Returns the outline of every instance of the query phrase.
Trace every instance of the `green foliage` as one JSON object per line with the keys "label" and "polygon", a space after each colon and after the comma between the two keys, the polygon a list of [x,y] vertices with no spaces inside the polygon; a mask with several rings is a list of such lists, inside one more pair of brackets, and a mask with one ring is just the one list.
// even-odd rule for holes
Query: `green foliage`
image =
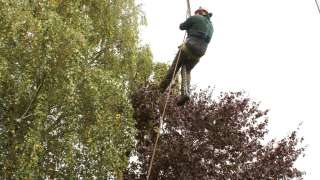
{"label": "green foliage", "polygon": [[152,65],[153,67],[152,58],[152,54],[150,48],[147,46],[141,48],[139,53],[138,54],[137,63],[137,67],[136,74],[137,72],[135,79],[136,82],[143,82],[144,84],[147,83],[148,79],[150,76],[153,70]]}
{"label": "green foliage", "polygon": [[138,35],[139,25],[144,22],[143,15],[133,0],[82,0],[74,1],[52,0],[31,1],[17,0],[0,0],[0,177],[21,179],[66,178],[112,177],[127,167],[128,155],[134,144],[135,131],[131,105],[127,97],[131,91],[148,79],[152,70],[152,58],[149,47],[140,47]]}
{"label": "green foliage", "polygon": [[168,69],[168,65],[163,63],[155,63],[153,66],[153,70],[154,76],[153,78],[156,83],[160,83],[162,81],[166,74]]}

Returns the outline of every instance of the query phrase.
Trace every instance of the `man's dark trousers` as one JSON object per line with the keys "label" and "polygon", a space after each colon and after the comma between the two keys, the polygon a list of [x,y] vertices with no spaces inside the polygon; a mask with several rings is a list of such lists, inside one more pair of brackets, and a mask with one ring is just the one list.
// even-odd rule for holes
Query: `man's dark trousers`
{"label": "man's dark trousers", "polygon": [[164,92],[168,86],[169,86],[173,76],[175,67],[176,65],[176,73],[181,67],[181,96],[189,97],[190,91],[191,70],[193,69],[195,65],[199,62],[200,57],[203,56],[207,48],[207,43],[206,43],[201,39],[191,37],[189,38],[188,38],[184,44],[179,47],[179,51],[173,61],[172,64],[167,72],[166,76],[162,82],[160,84],[160,92]]}

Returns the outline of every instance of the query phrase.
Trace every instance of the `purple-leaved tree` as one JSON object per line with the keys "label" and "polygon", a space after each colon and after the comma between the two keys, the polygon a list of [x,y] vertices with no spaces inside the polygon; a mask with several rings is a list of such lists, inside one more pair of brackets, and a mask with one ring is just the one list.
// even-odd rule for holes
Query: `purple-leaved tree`
{"label": "purple-leaved tree", "polygon": [[[259,104],[244,96],[242,92],[228,93],[222,93],[217,97],[213,99],[210,89],[192,95],[191,99],[188,103],[181,107],[176,106],[176,100],[175,96],[171,96],[168,102],[161,134],[152,168],[150,179],[169,180],[184,180],[241,179],[284,179],[297,177],[301,179],[304,173],[294,167],[294,163],[299,156],[303,154],[304,149],[301,145],[302,138],[297,137],[295,130],[280,141],[273,140],[266,142],[265,137],[268,132],[267,127],[268,124],[267,115],[268,110],[259,110]],[[136,146],[135,151],[131,154],[138,159],[132,162],[125,174],[125,179],[146,179],[146,177],[153,149],[160,117],[165,101],[165,95],[160,95],[156,87],[152,86],[148,86],[140,89],[133,94],[132,100],[138,133],[136,137]]]}

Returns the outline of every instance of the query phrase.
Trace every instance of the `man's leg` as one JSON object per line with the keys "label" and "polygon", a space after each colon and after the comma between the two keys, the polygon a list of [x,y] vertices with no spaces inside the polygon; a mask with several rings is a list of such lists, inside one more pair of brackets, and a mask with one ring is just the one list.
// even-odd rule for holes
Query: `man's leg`
{"label": "man's leg", "polygon": [[187,95],[190,96],[190,89],[191,75],[191,69],[190,71],[186,70],[186,87],[187,85],[186,90],[187,88],[186,92],[187,90]]}
{"label": "man's leg", "polygon": [[181,70],[181,94],[182,96],[185,95],[189,96],[189,86],[188,77],[187,66],[183,64]]}
{"label": "man's leg", "polygon": [[191,75],[191,71],[199,61],[199,58],[195,58],[191,59],[188,59],[187,62],[183,63],[186,64],[182,66],[184,66],[184,70],[182,76],[186,76],[182,79],[184,79],[184,94],[189,96],[190,94],[190,89]]}
{"label": "man's leg", "polygon": [[177,102],[177,105],[180,106],[182,105],[189,100],[189,85],[188,80],[187,65],[183,64],[181,70],[181,94]]}
{"label": "man's leg", "polygon": [[[173,62],[172,63],[172,64],[168,70],[166,76],[162,81],[160,84],[160,91],[161,93],[165,92],[165,91],[170,84],[174,74],[176,75],[176,73],[180,68],[182,64],[183,52],[182,50],[179,50],[175,57]],[[174,72],[174,71],[176,67],[176,72]]]}
{"label": "man's leg", "polygon": [[199,59],[199,58],[195,59],[187,59],[186,58],[187,62],[183,62],[182,68],[181,71],[181,95],[178,100],[177,105],[180,106],[187,102],[190,98],[190,87],[191,75],[191,71],[196,64],[198,63]]}

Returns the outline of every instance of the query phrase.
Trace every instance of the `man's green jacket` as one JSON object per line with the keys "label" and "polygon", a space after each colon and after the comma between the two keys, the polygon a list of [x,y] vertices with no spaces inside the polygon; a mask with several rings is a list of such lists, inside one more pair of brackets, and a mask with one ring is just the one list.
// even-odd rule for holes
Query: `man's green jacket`
{"label": "man's green jacket", "polygon": [[210,16],[208,15],[193,15],[195,16],[190,16],[186,21],[180,24],[180,29],[183,30],[187,30],[188,37],[196,37],[202,39],[207,43],[209,43],[212,37],[213,32],[213,28],[212,24],[210,20]]}

